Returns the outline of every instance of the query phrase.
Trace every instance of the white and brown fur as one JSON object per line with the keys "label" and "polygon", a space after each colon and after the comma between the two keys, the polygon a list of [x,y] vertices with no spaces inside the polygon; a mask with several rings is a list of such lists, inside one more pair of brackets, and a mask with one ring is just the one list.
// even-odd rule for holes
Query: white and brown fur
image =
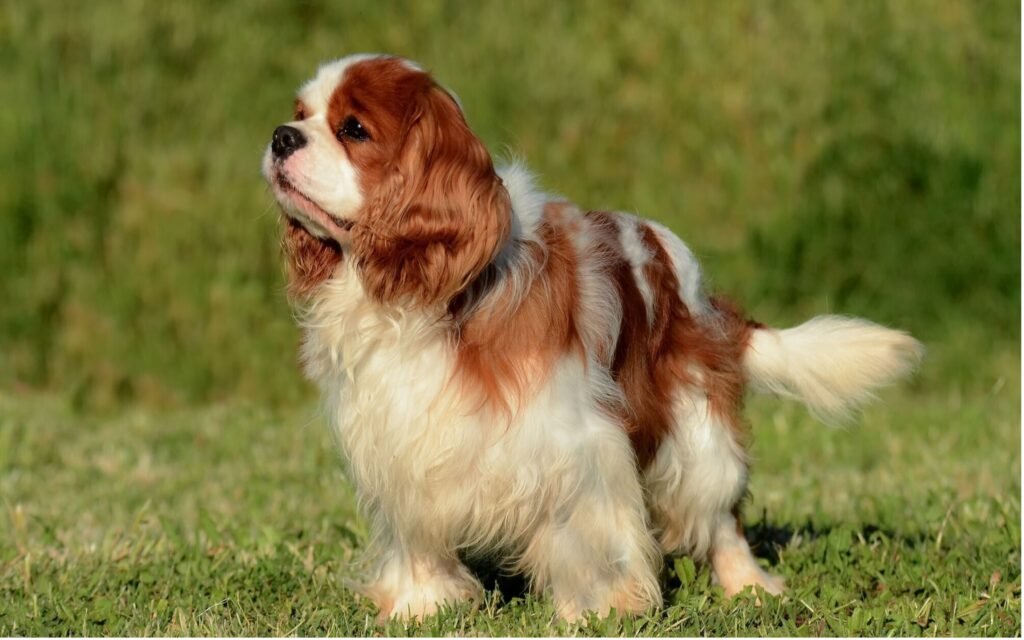
{"label": "white and brown fur", "polygon": [[[748,429],[739,412],[745,387],[790,395],[825,416],[841,415],[914,367],[922,348],[909,335],[858,319],[822,316],[793,329],[775,330],[747,320],[729,302],[707,295],[692,251],[665,227],[622,213],[587,211],[541,191],[523,166],[494,167],[487,151],[467,126],[458,102],[416,65],[396,57],[362,55],[327,64],[300,90],[293,128],[301,132],[304,146],[281,158],[268,147],[263,170],[286,214],[284,244],[290,271],[290,289],[305,333],[301,356],[307,375],[318,385],[372,534],[370,573],[364,589],[386,617],[422,616],[480,593],[481,585],[459,560],[463,552],[496,554],[552,599],[560,615],[571,620],[585,611],[640,612],[661,604],[658,576],[663,554],[687,553],[711,564],[715,578],[730,595],[752,584],[779,594],[783,582],[756,565],[737,517],[748,478]],[[354,117],[368,138],[346,134]]]}

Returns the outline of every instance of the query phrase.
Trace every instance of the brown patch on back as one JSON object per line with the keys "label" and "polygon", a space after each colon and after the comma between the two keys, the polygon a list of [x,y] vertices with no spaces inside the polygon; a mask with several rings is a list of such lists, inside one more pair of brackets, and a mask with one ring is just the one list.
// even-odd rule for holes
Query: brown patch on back
{"label": "brown patch on back", "polygon": [[[562,210],[568,205],[548,203],[538,230],[541,243],[523,242],[519,248],[543,265],[516,308],[507,308],[504,298],[491,303],[487,308],[473,313],[466,318],[460,318],[465,302],[458,298],[451,309],[456,322],[453,336],[457,346],[456,380],[480,398],[481,405],[511,416],[520,405],[519,400],[543,384],[553,365],[562,355],[581,348],[575,317],[578,307],[578,287],[576,275],[576,255],[566,229],[560,221]],[[500,282],[480,281],[477,286],[488,287],[501,296],[507,293]],[[481,297],[489,292],[469,290],[466,295]]]}
{"label": "brown patch on back", "polygon": [[672,393],[678,384],[664,364],[665,358],[673,354],[665,297],[661,293],[658,279],[648,276],[654,297],[653,317],[649,323],[645,302],[634,277],[631,264],[625,257],[619,237],[619,230],[612,213],[590,211],[587,215],[601,235],[601,242],[611,254],[606,267],[610,279],[614,282],[622,307],[622,316],[616,348],[610,364],[611,375],[621,388],[626,398],[626,407],[608,407],[622,423],[629,436],[641,466],[648,464],[652,459],[661,440],[672,428]]}
{"label": "brown patch on back", "polygon": [[655,307],[660,313],[659,321],[666,327],[666,338],[663,349],[657,356],[656,365],[661,383],[674,379],[677,384],[691,385],[703,390],[707,396],[711,411],[719,415],[730,429],[738,444],[745,447],[748,434],[741,417],[742,399],[745,382],[742,359],[749,338],[750,326],[735,306],[724,297],[712,297],[710,301],[715,313],[713,317],[696,320],[678,294],[679,282],[669,256],[652,228],[646,224],[642,225],[643,241],[654,257],[645,271],[655,293]]}
{"label": "brown patch on back", "polygon": [[611,366],[612,375],[624,392],[628,407],[611,408],[626,428],[641,467],[652,461],[662,441],[674,427],[673,402],[676,391],[682,386],[694,386],[706,392],[712,411],[723,417],[739,442],[746,441],[740,413],[744,382],[742,356],[750,331],[748,325],[729,303],[719,298],[712,299],[718,319],[696,321],[678,294],[679,282],[670,258],[652,228],[638,222],[641,238],[651,257],[643,271],[653,296],[652,315],[648,322],[646,308],[629,261],[625,258],[613,214],[591,211],[588,216],[602,233],[602,241],[610,247],[614,258],[607,267],[609,276],[615,283],[623,308],[619,339]]}
{"label": "brown patch on back", "polygon": [[[747,437],[740,415],[743,386],[742,356],[752,325],[726,300],[713,297],[714,318],[695,319],[678,294],[679,282],[669,255],[651,228],[639,222],[639,234],[651,257],[643,272],[653,294],[651,319],[621,242],[613,213],[589,212],[583,217],[571,214],[571,205],[549,202],[539,228],[540,244],[522,243],[521,248],[540,260],[546,247],[547,257],[518,306],[509,310],[501,304],[505,291],[494,273],[486,273],[448,307],[454,322],[453,341],[457,349],[456,380],[478,396],[481,404],[511,416],[523,397],[538,390],[559,358],[576,350],[584,358],[584,348],[594,349],[595,360],[605,364],[624,395],[626,404],[606,407],[626,431],[642,468],[652,461],[663,439],[675,428],[673,401],[679,389],[688,385],[706,392],[711,410],[721,417],[741,445]],[[603,344],[583,345],[578,322],[583,322],[577,273],[578,260],[599,259],[623,309],[614,353],[602,353]],[[577,256],[571,239],[585,219],[599,236],[592,256]],[[483,310],[475,308],[473,302],[492,294]]]}
{"label": "brown patch on back", "polygon": [[332,276],[343,257],[341,247],[334,241],[316,238],[300,223],[288,216],[282,216],[285,227],[282,237],[282,249],[287,261],[288,295],[294,299],[305,299],[312,295],[316,288]]}

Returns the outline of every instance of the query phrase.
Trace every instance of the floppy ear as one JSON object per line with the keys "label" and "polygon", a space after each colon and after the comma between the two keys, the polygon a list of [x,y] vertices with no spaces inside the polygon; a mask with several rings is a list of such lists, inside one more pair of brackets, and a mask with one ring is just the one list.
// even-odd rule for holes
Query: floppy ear
{"label": "floppy ear", "polygon": [[418,94],[408,117],[405,137],[383,186],[371,200],[360,224],[353,229],[353,247],[361,272],[364,288],[370,296],[382,303],[402,303],[423,306],[446,302],[470,284],[494,258],[508,237],[511,221],[510,197],[495,172],[489,153],[468,127],[454,99],[431,81]]}

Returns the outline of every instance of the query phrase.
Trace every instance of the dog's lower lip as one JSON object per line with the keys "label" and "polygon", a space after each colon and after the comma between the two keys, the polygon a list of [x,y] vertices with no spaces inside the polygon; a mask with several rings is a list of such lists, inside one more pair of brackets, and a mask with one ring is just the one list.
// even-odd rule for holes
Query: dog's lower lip
{"label": "dog's lower lip", "polygon": [[324,209],[318,205],[311,199],[293,186],[282,173],[278,173],[276,180],[277,186],[283,191],[299,196],[309,203],[314,206],[331,220],[335,224],[344,231],[350,231],[354,225],[354,221],[337,217]]}

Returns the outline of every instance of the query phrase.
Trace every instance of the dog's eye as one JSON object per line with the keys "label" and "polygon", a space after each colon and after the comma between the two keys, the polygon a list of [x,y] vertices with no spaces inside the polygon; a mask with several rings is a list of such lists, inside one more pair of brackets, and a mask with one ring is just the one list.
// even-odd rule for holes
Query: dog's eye
{"label": "dog's eye", "polygon": [[300,101],[296,99],[293,116],[293,121],[300,121],[304,120],[306,116],[305,105]]}
{"label": "dog's eye", "polygon": [[370,139],[370,134],[355,117],[349,116],[342,124],[336,134],[338,139],[346,138],[357,141],[364,141]]}

